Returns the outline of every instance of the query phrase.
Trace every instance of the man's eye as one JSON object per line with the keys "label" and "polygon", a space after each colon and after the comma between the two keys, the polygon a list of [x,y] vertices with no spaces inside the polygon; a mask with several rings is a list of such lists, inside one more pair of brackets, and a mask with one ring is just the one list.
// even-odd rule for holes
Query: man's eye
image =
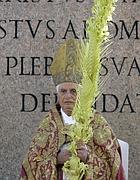
{"label": "man's eye", "polygon": [[63,93],[66,93],[66,90],[65,89],[61,89],[62,94]]}
{"label": "man's eye", "polygon": [[75,94],[77,93],[76,89],[72,89],[71,92]]}

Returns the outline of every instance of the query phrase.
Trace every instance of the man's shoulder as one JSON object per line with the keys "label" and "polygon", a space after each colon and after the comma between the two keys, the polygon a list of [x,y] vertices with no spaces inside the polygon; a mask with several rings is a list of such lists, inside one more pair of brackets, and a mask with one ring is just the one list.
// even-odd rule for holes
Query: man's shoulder
{"label": "man's shoulder", "polygon": [[48,113],[47,111],[44,117],[42,121],[41,119],[40,126],[42,126],[46,125],[46,126],[53,123],[53,122],[58,124],[59,120],[60,122],[61,116],[60,110],[57,106],[53,106],[49,109]]}
{"label": "man's shoulder", "polygon": [[44,117],[44,119],[51,117],[55,115],[59,115],[58,114],[60,115],[61,111],[60,113],[60,108],[56,105],[52,106],[50,109],[49,107],[48,113],[47,111]]}
{"label": "man's shoulder", "polygon": [[92,117],[91,116],[92,120],[92,123],[98,125],[96,124],[100,125],[104,125],[102,124],[107,125],[108,125],[108,122],[107,121],[99,111],[94,111]]}

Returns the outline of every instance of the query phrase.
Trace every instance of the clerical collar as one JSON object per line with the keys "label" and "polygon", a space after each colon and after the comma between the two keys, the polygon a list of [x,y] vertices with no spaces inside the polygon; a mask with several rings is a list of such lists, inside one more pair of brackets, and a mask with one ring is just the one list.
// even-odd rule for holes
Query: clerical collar
{"label": "clerical collar", "polygon": [[75,120],[71,117],[73,116],[68,116],[62,109],[61,107],[61,111],[60,109],[64,123],[65,124],[75,124]]}

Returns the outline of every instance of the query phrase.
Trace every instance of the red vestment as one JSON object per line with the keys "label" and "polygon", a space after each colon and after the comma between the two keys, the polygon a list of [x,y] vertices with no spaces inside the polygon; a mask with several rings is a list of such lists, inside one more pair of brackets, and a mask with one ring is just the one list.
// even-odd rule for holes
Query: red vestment
{"label": "red vestment", "polygon": [[[33,139],[26,157],[23,162],[22,167],[21,173],[20,180],[63,180],[62,171],[62,167],[57,164],[57,154],[61,146],[66,143],[65,134],[69,127],[64,125],[60,114],[58,109],[54,108],[49,111],[46,117],[41,123]],[[121,163],[120,152],[119,153],[120,148],[117,140],[115,136],[110,127],[106,121],[99,113],[95,113],[94,119],[92,117],[91,125],[93,129],[93,136],[87,144],[88,151],[89,155],[88,158],[87,163],[89,167],[89,171],[85,175],[84,180],[125,180],[124,173]]]}

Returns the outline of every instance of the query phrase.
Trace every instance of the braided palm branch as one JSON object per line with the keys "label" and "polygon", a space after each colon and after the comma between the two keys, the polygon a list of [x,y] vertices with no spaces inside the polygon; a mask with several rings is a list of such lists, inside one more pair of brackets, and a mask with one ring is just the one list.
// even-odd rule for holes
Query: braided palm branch
{"label": "braided palm branch", "polygon": [[87,143],[93,135],[92,129],[90,126],[90,118],[93,113],[91,107],[95,102],[97,97],[100,93],[99,88],[100,90],[100,80],[99,75],[101,67],[101,63],[100,60],[104,53],[108,48],[109,41],[108,39],[109,35],[107,22],[112,19],[112,14],[115,9],[116,0],[94,0],[94,5],[92,8],[92,16],[88,18],[86,31],[88,38],[86,41],[81,40],[81,43],[79,47],[79,52],[81,55],[81,66],[83,78],[82,76],[81,87],[80,85],[78,89],[78,96],[73,112],[73,116],[75,120],[76,118],[76,123],[70,127],[70,130],[68,134],[71,138],[72,142],[69,148],[72,154],[70,160],[65,163],[63,169],[69,178],[69,180],[81,180],[82,178],[88,170],[88,165],[82,162],[81,163],[76,151],[77,147],[77,143],[80,142]]}

